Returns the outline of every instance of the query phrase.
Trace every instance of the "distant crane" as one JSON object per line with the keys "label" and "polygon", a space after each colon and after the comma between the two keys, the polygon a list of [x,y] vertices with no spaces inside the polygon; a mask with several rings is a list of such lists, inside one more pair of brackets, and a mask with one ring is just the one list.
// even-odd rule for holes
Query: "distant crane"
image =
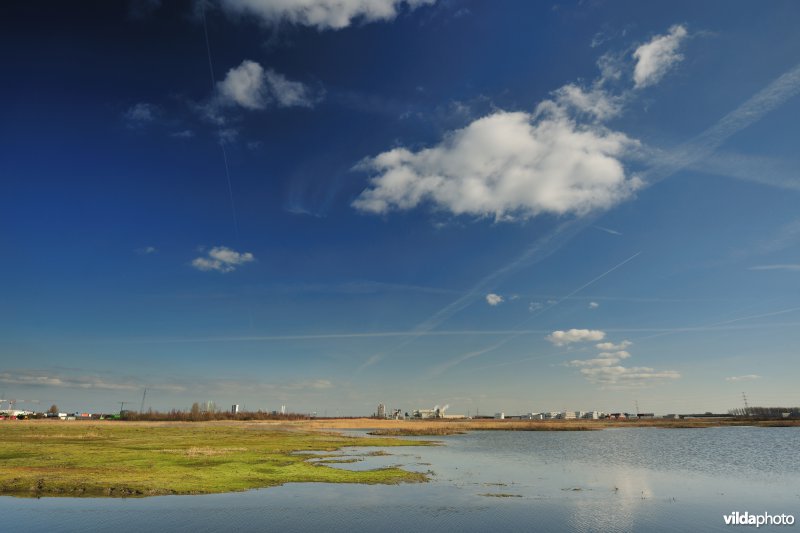
{"label": "distant crane", "polygon": [[10,399],[0,399],[0,407],[4,403],[8,403],[8,410],[14,410],[15,405],[18,403],[32,403],[36,404],[40,403],[39,400],[32,400]]}
{"label": "distant crane", "polygon": [[120,416],[121,416],[124,409],[124,405],[130,402],[124,401],[120,401],[116,403],[119,403],[120,405],[120,413],[119,411]]}
{"label": "distant crane", "polygon": [[144,409],[146,395],[147,393],[147,388],[144,388],[141,404],[140,409],[140,414],[142,414]]}
{"label": "distant crane", "polygon": [[745,414],[748,415],[750,414],[749,409],[748,401],[747,400],[746,395],[743,391],[742,394],[742,395],[745,408]]}

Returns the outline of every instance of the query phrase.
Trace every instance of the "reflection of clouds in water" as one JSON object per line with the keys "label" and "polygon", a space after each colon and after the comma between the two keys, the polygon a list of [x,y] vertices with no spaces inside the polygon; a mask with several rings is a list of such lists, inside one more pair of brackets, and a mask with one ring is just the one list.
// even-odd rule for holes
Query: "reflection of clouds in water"
{"label": "reflection of clouds in water", "polygon": [[653,496],[648,471],[643,469],[619,469],[613,471],[609,477],[593,485],[589,494],[583,494],[579,497],[568,499],[572,507],[569,514],[570,529],[582,531],[634,531],[634,517],[636,513],[641,513],[642,500],[650,500]]}

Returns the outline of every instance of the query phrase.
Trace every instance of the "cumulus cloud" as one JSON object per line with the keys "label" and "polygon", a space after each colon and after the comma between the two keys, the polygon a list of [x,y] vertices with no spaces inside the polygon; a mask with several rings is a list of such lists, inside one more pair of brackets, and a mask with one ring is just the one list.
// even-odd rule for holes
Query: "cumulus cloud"
{"label": "cumulus cloud", "polygon": [[566,331],[558,330],[554,331],[545,338],[556,346],[561,346],[579,342],[589,342],[605,339],[605,332],[599,330],[577,329],[571,329]]}
{"label": "cumulus cloud", "polygon": [[551,100],[541,104],[534,113],[500,111],[474,121],[464,128],[451,133],[438,145],[415,152],[405,148],[396,148],[364,160],[356,168],[374,173],[369,186],[353,202],[354,208],[371,213],[384,213],[394,210],[407,210],[426,202],[457,215],[493,216],[498,220],[535,216],[542,213],[581,215],[596,209],[608,208],[631,195],[642,183],[637,177],[628,176],[620,158],[635,142],[623,134],[597,125],[581,125],[575,122],[561,105]]}
{"label": "cumulus cloud", "polygon": [[680,378],[680,373],[671,370],[659,371],[649,367],[598,366],[597,367],[583,368],[580,370],[581,374],[591,382],[605,386],[643,386],[655,380],[676,379]]}
{"label": "cumulus cloud", "polygon": [[591,301],[593,302],[589,302],[588,307],[590,309],[595,309],[599,308],[600,304],[597,302]]}
{"label": "cumulus cloud", "polygon": [[139,128],[155,121],[158,113],[158,108],[152,104],[144,102],[134,104],[123,113],[123,118],[127,126],[131,128]]}
{"label": "cumulus cloud", "polygon": [[425,4],[433,4],[436,0],[222,0],[222,6],[230,14],[244,14],[256,17],[266,24],[273,25],[283,22],[314,27],[319,30],[340,29],[347,27],[356,20],[366,22],[389,21],[394,19],[403,7],[414,9]]}
{"label": "cumulus cloud", "polygon": [[249,60],[244,60],[240,65],[229,70],[223,80],[217,83],[219,99],[215,104],[229,106],[238,106],[251,110],[262,110],[273,104],[279,107],[313,107],[319,100],[320,96],[303,83],[290,80],[285,76],[270,69],[264,69],[259,63]]}
{"label": "cumulus cloud", "polygon": [[244,60],[240,65],[228,71],[224,80],[217,83],[217,88],[224,102],[238,105],[247,109],[263,109],[266,105],[267,97],[264,79],[264,70],[262,66],[254,61]]}
{"label": "cumulus cloud", "polygon": [[610,342],[599,343],[595,345],[597,349],[603,351],[613,351],[624,350],[633,344],[630,340],[624,340],[617,344]]}
{"label": "cumulus cloud", "polygon": [[153,246],[144,246],[146,247],[142,247],[135,250],[137,254],[142,255],[148,255],[152,254],[157,253],[158,250]]}
{"label": "cumulus cloud", "polygon": [[759,379],[763,376],[752,374],[748,375],[736,376],[726,377],[725,380],[731,382],[749,381],[752,380]]}
{"label": "cumulus cloud", "polygon": [[500,295],[492,293],[490,293],[486,295],[486,302],[491,306],[496,306],[503,302],[504,298]]}
{"label": "cumulus cloud", "polygon": [[582,360],[573,360],[569,362],[569,366],[577,367],[594,366],[611,366],[616,364],[620,362],[620,359],[616,357],[597,357],[592,359]]}
{"label": "cumulus cloud", "polygon": [[638,47],[633,54],[636,63],[633,76],[634,82],[637,89],[653,85],[662,79],[672,66],[681,61],[683,57],[678,51],[681,43],[688,33],[685,27],[681,25],[676,25],[671,27],[667,34],[654,37],[651,41]]}
{"label": "cumulus cloud", "polygon": [[578,112],[583,113],[600,120],[608,119],[616,115],[621,111],[622,105],[621,98],[613,96],[603,89],[598,85],[593,86],[590,90],[586,90],[575,84],[568,84],[555,91],[554,96],[557,102],[565,108],[571,108]]}
{"label": "cumulus cloud", "polygon": [[288,80],[285,76],[270,69],[265,72],[264,77],[270,93],[279,107],[312,107],[316,102],[318,97],[313,95],[311,90],[307,86],[300,82]]}
{"label": "cumulus cloud", "polygon": [[648,367],[626,367],[620,364],[624,360],[630,358],[631,354],[624,349],[631,345],[630,341],[625,340],[617,344],[610,342],[598,343],[595,347],[602,351],[593,358],[568,361],[565,365],[576,368],[581,368],[580,372],[589,382],[610,388],[641,387],[658,380],[675,379],[681,377],[678,372],[671,370],[658,370]]}
{"label": "cumulus cloud", "polygon": [[[620,80],[628,62],[621,56],[605,54],[596,62],[601,74],[589,84],[569,83],[555,90],[531,111],[494,111],[446,134],[437,144],[417,150],[399,146],[362,160],[355,168],[369,174],[369,184],[352,203],[352,207],[367,213],[384,214],[391,211],[412,209],[425,205],[456,215],[492,216],[497,220],[524,219],[542,214],[582,216],[592,211],[607,209],[630,197],[644,183],[623,163],[639,152],[640,142],[603,124],[620,113],[630,98],[630,89],[616,93],[611,89]],[[681,57],[678,46],[688,33],[685,27],[676,24],[666,33],[635,49],[634,87],[641,88],[656,83]],[[617,231],[602,229],[618,236]]]}
{"label": "cumulus cloud", "polygon": [[630,357],[630,352],[623,350],[612,352],[600,352],[598,357],[611,357],[619,359],[625,359]]}
{"label": "cumulus cloud", "polygon": [[251,252],[240,253],[223,246],[211,248],[206,257],[198,257],[193,260],[191,264],[195,268],[202,271],[216,271],[224,273],[232,272],[238,267],[246,263],[254,261],[254,256]]}

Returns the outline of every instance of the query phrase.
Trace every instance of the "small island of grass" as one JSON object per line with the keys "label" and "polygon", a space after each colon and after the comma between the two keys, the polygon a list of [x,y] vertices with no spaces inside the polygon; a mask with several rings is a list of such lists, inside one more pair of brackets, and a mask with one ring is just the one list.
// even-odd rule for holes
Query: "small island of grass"
{"label": "small island of grass", "polygon": [[0,495],[37,497],[46,496],[100,496],[135,497],[174,494],[196,494],[240,491],[297,482],[388,484],[427,481],[427,475],[394,467],[363,471],[343,470],[312,461],[344,447],[378,447],[424,445],[428,443],[386,438],[360,438],[316,431],[302,431],[242,424],[132,423],[74,423],[34,421],[0,424]]}

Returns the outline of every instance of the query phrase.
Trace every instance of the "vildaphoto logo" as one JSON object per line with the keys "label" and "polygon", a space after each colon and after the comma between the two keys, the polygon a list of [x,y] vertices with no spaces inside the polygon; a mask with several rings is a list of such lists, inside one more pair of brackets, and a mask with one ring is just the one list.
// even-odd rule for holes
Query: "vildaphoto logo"
{"label": "vildaphoto logo", "polygon": [[785,514],[771,515],[765,512],[761,514],[752,514],[748,512],[742,512],[735,511],[728,515],[722,515],[726,525],[753,525],[757,527],[764,525],[793,525],[795,520],[793,515]]}

